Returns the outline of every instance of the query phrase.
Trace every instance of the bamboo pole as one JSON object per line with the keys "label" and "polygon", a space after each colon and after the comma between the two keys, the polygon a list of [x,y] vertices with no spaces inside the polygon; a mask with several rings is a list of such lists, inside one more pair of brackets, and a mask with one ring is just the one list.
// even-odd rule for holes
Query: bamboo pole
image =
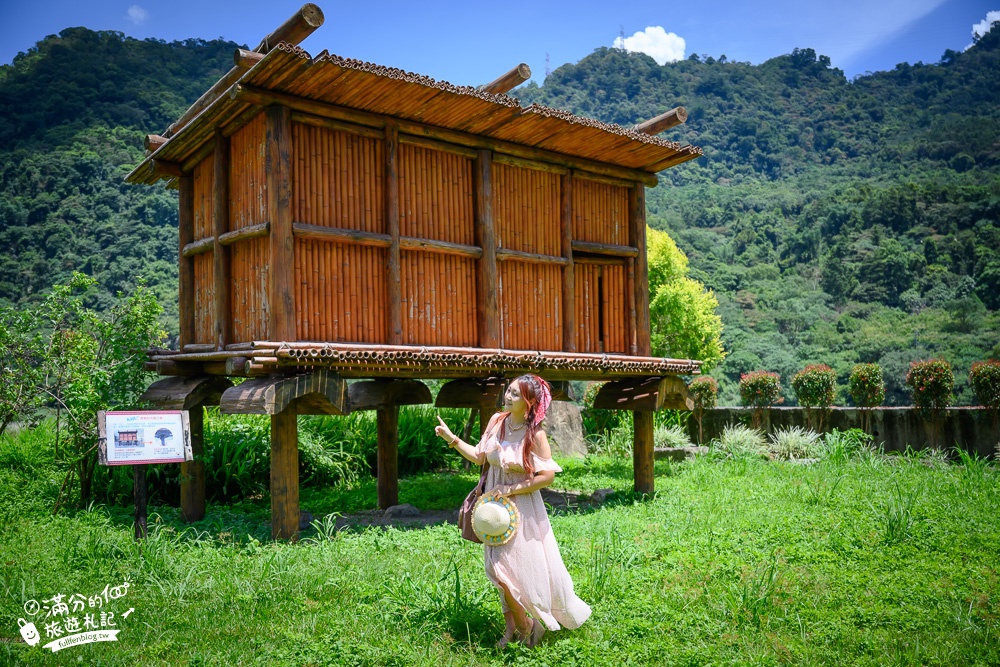
{"label": "bamboo pole", "polygon": [[686,122],[688,115],[684,106],[677,107],[655,117],[634,126],[634,130],[651,135],[655,135],[666,130]]}
{"label": "bamboo pole", "polygon": [[497,94],[504,94],[526,81],[530,78],[531,74],[530,68],[526,63],[521,63],[491,82],[482,86],[480,89],[486,92]]}

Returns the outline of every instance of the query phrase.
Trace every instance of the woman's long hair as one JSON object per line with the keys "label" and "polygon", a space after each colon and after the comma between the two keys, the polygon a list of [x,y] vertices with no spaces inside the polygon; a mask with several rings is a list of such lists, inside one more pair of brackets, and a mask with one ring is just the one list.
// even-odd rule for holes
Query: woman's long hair
{"label": "woman's long hair", "polygon": [[[522,467],[530,476],[534,472],[532,461],[535,437],[551,401],[551,388],[548,382],[536,375],[526,374],[515,379],[522,397],[529,406],[525,418],[527,427],[523,438],[522,459]],[[503,427],[510,418],[509,414],[504,420]]]}

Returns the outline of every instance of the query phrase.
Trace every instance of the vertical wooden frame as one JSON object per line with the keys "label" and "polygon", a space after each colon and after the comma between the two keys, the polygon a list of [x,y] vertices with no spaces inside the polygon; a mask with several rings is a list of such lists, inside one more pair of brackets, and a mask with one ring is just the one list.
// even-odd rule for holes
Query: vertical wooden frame
{"label": "vertical wooden frame", "polygon": [[224,350],[226,345],[232,342],[230,249],[220,243],[221,236],[229,231],[229,166],[230,162],[229,139],[218,129],[215,136],[213,171],[213,236],[214,315],[213,342],[218,350]]}
{"label": "vertical wooden frame", "polygon": [[184,175],[179,180],[179,279],[178,284],[179,346],[182,351],[184,346],[195,342],[195,327],[194,304],[195,291],[194,280],[194,259],[183,255],[183,250],[186,245],[194,241],[194,179],[192,175]]}
{"label": "vertical wooden frame", "polygon": [[402,344],[401,279],[399,194],[398,163],[398,127],[393,123],[386,123],[384,146],[385,154],[384,177],[384,207],[387,231],[390,237],[390,244],[388,252],[388,278],[386,287],[388,305],[388,343],[394,345]]}
{"label": "vertical wooden frame", "polygon": [[563,268],[563,305],[562,327],[563,331],[563,350],[567,352],[576,352],[576,325],[575,314],[576,310],[574,266],[573,261],[572,240],[573,236],[572,229],[573,175],[571,170],[561,177],[561,221],[562,243],[562,256],[568,260],[568,264]]}
{"label": "vertical wooden frame", "polygon": [[493,182],[492,153],[486,149],[478,152],[474,167],[475,203],[475,243],[483,249],[483,254],[478,263],[477,282],[477,314],[478,346],[484,348],[499,348],[500,344],[497,287],[496,236],[493,207]]}
{"label": "vertical wooden frame", "polygon": [[295,341],[294,258],[295,247],[292,226],[291,188],[291,115],[288,107],[272,106],[266,109],[266,152],[265,175],[268,217],[271,227],[269,239],[270,272],[268,286],[269,338],[275,341]]}
{"label": "vertical wooden frame", "polygon": [[634,304],[635,315],[634,321],[636,342],[635,355],[644,356],[651,356],[649,300],[648,268],[646,238],[645,193],[643,184],[635,183],[629,191],[629,243],[638,250],[634,268],[633,290],[630,296],[634,303],[629,305],[630,311]]}

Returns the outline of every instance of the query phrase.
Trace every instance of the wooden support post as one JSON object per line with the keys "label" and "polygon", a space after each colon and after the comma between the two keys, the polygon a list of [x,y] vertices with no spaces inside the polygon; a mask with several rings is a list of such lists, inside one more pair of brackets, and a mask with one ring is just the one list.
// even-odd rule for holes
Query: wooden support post
{"label": "wooden support post", "polygon": [[644,494],[652,494],[654,490],[654,433],[653,412],[637,411],[633,413],[634,419],[633,455],[634,477],[634,491]]}
{"label": "wooden support post", "polygon": [[296,329],[294,289],[294,240],[292,222],[291,195],[291,113],[287,107],[271,106],[266,109],[266,150],[265,177],[268,215],[271,226],[269,253],[270,262],[268,300],[270,339],[276,341],[296,341]]}
{"label": "wooden support post", "polygon": [[501,346],[500,335],[497,290],[497,248],[493,207],[492,153],[487,150],[480,150],[475,161],[475,244],[482,248],[483,254],[478,263],[477,284],[477,313],[478,347],[489,348],[496,348]]}
{"label": "wooden support post", "polygon": [[563,329],[563,351],[570,352],[576,352],[576,341],[577,335],[575,319],[576,308],[575,297],[575,277],[573,261],[572,205],[573,189],[573,176],[571,171],[561,176],[561,206],[562,256],[569,261],[563,268],[562,274],[563,280],[563,311],[562,315]]}
{"label": "wooden support post", "polygon": [[180,499],[182,516],[189,522],[200,520],[205,514],[205,480],[204,463],[200,460],[203,452],[203,438],[204,406],[219,404],[222,393],[233,384],[226,378],[201,376],[197,377],[172,377],[159,380],[150,385],[140,399],[161,410],[187,410],[194,461],[180,463],[181,483]]}
{"label": "wooden support post", "polygon": [[178,283],[179,331],[179,345],[182,350],[184,345],[195,343],[194,296],[194,258],[184,256],[183,248],[194,241],[194,190],[193,177],[189,175],[179,178],[179,279]]}
{"label": "wooden support post", "polygon": [[147,537],[147,477],[145,465],[133,465],[134,481],[134,534],[136,542]]}
{"label": "wooden support post", "polygon": [[393,405],[376,411],[378,448],[377,453],[377,491],[378,505],[382,510],[398,504],[398,428],[399,406]]}
{"label": "wooden support post", "polygon": [[299,501],[299,479],[297,433],[297,418],[295,409],[289,409],[271,416],[271,433],[270,480],[272,539],[280,539],[297,540],[300,520]]}
{"label": "wooden support post", "polygon": [[643,184],[635,183],[629,192],[629,245],[636,248],[638,253],[635,259],[634,286],[630,299],[629,310],[634,304],[636,349],[634,353],[639,356],[649,356],[651,352],[648,272],[646,235],[645,193]]}
{"label": "wooden support post", "polygon": [[388,122],[385,128],[385,139],[384,207],[387,231],[390,237],[388,260],[387,298],[388,302],[388,343],[395,345],[402,344],[401,268],[398,166],[398,128],[394,123]]}
{"label": "wooden support post", "polygon": [[217,350],[223,350],[232,340],[230,249],[221,244],[220,238],[229,231],[229,139],[217,130],[215,138],[213,183],[213,237],[214,305],[214,342]]}
{"label": "wooden support post", "polygon": [[206,508],[205,480],[205,467],[202,458],[204,450],[203,439],[204,409],[200,403],[188,411],[193,460],[180,463],[180,493],[181,513],[185,521],[190,522],[198,521],[204,517]]}

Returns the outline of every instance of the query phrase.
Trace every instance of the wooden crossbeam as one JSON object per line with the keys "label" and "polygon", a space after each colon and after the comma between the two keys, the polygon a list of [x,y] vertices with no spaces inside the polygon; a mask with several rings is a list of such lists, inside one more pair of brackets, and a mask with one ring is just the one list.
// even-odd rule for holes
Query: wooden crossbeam
{"label": "wooden crossbeam", "polygon": [[288,377],[264,378],[249,380],[226,391],[221,397],[220,411],[225,414],[259,414],[276,415],[291,407],[295,414],[318,414],[343,415],[348,413],[347,384],[339,375],[321,369],[310,373]]}
{"label": "wooden crossbeam", "polygon": [[609,382],[602,386],[594,400],[594,407],[598,409],[629,410],[637,412],[653,412],[663,409],[693,410],[694,405],[684,381],[674,376],[618,380]]}
{"label": "wooden crossbeam", "polygon": [[428,387],[421,382],[412,380],[371,380],[352,383],[348,389],[348,407],[351,412],[365,410],[378,410],[401,405],[429,404],[433,401]]}
{"label": "wooden crossbeam", "polygon": [[506,379],[496,377],[484,379],[459,379],[446,383],[441,389],[435,402],[435,407],[470,408],[483,409],[487,407],[497,408],[508,383]]}
{"label": "wooden crossbeam", "polygon": [[215,405],[219,404],[222,394],[228,389],[232,387],[232,383],[226,378],[216,376],[208,377],[204,376],[195,377],[172,376],[153,382],[142,395],[140,401],[147,402],[156,409],[167,410],[187,410],[206,405]]}

